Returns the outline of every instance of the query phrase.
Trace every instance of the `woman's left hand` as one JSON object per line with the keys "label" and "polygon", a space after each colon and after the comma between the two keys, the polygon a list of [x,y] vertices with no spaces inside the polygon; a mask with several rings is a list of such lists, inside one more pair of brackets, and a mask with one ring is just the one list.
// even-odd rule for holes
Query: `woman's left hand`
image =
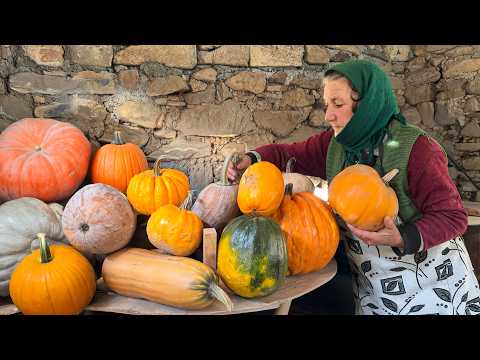
{"label": "woman's left hand", "polygon": [[368,245],[376,246],[381,245],[386,246],[397,247],[403,249],[404,245],[404,241],[393,220],[391,217],[384,217],[384,228],[378,231],[374,232],[362,230],[357,228],[352,225],[348,224],[347,225],[352,232],[356,236],[363,241]]}

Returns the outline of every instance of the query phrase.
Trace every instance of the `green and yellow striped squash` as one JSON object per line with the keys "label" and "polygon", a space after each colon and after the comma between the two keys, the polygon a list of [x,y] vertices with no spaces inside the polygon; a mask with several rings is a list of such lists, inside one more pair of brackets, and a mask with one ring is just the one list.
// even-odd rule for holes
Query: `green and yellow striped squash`
{"label": "green and yellow striped squash", "polygon": [[235,294],[247,298],[254,298],[269,295],[284,283],[288,268],[286,241],[279,225],[269,218],[253,215],[242,215],[229,222],[223,231],[219,242],[218,249],[217,271],[222,280]]}

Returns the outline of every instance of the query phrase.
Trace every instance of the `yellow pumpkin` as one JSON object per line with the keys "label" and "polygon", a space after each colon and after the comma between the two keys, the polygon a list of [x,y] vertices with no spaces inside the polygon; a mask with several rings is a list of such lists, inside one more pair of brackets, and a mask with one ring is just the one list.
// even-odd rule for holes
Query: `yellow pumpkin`
{"label": "yellow pumpkin", "polygon": [[190,256],[199,246],[202,239],[203,224],[200,218],[190,210],[193,200],[192,192],[189,192],[187,198],[182,204],[180,208],[170,204],[161,207],[152,214],[147,224],[147,235],[150,242],[157,248],[171,255],[184,256]]}
{"label": "yellow pumpkin", "polygon": [[144,215],[150,215],[160,207],[168,204],[172,204],[178,206],[184,201],[190,188],[188,177],[181,171],[174,169],[160,169],[160,158],[155,163],[153,169],[144,171],[132,177],[127,188],[127,197],[135,210]]}
{"label": "yellow pumpkin", "polygon": [[56,245],[48,246],[44,233],[37,234],[40,241],[40,249],[35,250],[18,264],[11,277],[9,291],[13,302],[24,315],[72,315],[80,313],[90,302],[95,294],[96,286],[96,278],[94,270],[86,258],[71,246]]}
{"label": "yellow pumpkin", "polygon": [[384,218],[387,216],[394,218],[397,216],[399,208],[398,199],[393,189],[387,185],[388,183],[398,170],[395,169],[382,179],[379,175],[376,170],[369,166],[360,164],[356,164],[346,168],[335,176],[329,185],[328,192],[329,205],[342,217],[344,221],[360,229],[371,231],[377,231],[384,227]]}
{"label": "yellow pumpkin", "polygon": [[249,214],[253,213],[266,216],[273,214],[278,208],[282,201],[284,193],[284,181],[281,171],[272,163],[265,161],[260,161],[248,167],[242,176],[240,180],[237,198],[237,202],[240,209],[244,214]]}

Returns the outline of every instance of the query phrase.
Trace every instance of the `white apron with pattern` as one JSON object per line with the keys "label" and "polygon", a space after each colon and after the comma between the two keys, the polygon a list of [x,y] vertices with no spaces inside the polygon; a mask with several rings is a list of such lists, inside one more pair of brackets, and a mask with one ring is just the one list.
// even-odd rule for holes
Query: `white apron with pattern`
{"label": "white apron with pattern", "polygon": [[463,238],[459,237],[413,255],[405,255],[400,257],[388,246],[368,246],[349,231],[342,236],[353,277],[353,286],[356,309],[356,314],[375,315],[416,315],[431,314],[454,315],[475,315],[480,314],[480,291],[478,282],[475,276],[470,258],[465,246]]}

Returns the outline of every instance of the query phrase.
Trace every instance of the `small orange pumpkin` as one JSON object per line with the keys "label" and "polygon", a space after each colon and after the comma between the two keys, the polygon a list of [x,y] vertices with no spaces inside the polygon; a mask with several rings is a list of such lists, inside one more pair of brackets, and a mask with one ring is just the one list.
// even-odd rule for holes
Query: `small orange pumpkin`
{"label": "small orange pumpkin", "polygon": [[388,183],[398,171],[396,168],[382,178],[379,175],[376,170],[369,166],[361,164],[355,164],[344,169],[334,177],[329,185],[328,196],[330,206],[342,217],[344,221],[360,229],[371,231],[377,231],[384,227],[384,218],[387,216],[394,218],[397,216],[399,208],[398,199],[393,189],[387,185]]}
{"label": "small orange pumpkin", "polygon": [[254,212],[259,215],[267,216],[273,214],[278,208],[282,201],[284,193],[284,181],[281,171],[272,163],[265,161],[260,161],[248,167],[242,176],[240,180],[237,198],[237,202],[240,209],[244,214],[249,214]]}
{"label": "small orange pumpkin", "polygon": [[86,258],[71,246],[55,245],[48,246],[44,234],[37,234],[40,241],[40,248],[34,251],[20,262],[13,273],[10,282],[9,291],[13,302],[24,315],[71,315],[78,314],[91,302],[96,290],[96,278],[94,270]]}
{"label": "small orange pumpkin", "polygon": [[113,140],[111,144],[107,144],[103,146],[96,152],[91,165],[91,178],[93,183],[103,183],[114,187],[123,193],[126,192],[130,179],[135,175],[143,171],[148,169],[148,163],[145,155],[138,145],[131,143],[125,143],[122,138],[120,131],[115,131]]}
{"label": "small orange pumpkin", "polygon": [[161,207],[152,214],[147,224],[147,235],[150,242],[157,248],[171,255],[184,256],[189,256],[199,247],[202,237],[203,224],[200,218],[190,210],[193,200],[192,192],[190,191],[186,199],[179,208],[171,204],[166,205]]}
{"label": "small orange pumpkin", "polygon": [[272,217],[280,226],[286,237],[288,256],[288,263],[289,275],[305,274],[311,272],[319,270],[326,266],[334,256],[339,243],[340,236],[339,229],[334,216],[328,204],[320,199],[310,192],[303,192],[292,194],[293,183],[286,184],[285,196],[279,209]]}
{"label": "small orange pumpkin", "polygon": [[190,188],[189,179],[183,172],[175,169],[160,169],[160,158],[155,163],[153,169],[144,171],[132,177],[127,189],[127,197],[135,210],[144,215],[150,215],[162,206],[169,204],[179,206],[185,199]]}

